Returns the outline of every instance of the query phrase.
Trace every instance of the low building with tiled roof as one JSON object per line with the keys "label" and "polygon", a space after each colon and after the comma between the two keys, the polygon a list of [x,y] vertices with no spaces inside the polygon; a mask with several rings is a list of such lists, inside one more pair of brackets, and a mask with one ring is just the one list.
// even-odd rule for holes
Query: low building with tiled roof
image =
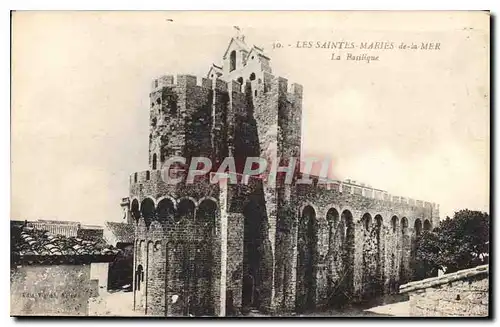
{"label": "low building with tiled roof", "polygon": [[11,230],[12,242],[11,241],[12,249],[11,248],[12,257],[16,260],[20,260],[29,256],[33,258],[40,257],[63,256],[110,256],[112,257],[118,254],[120,250],[110,245],[106,244],[102,241],[91,241],[72,236],[68,237],[63,235],[55,235],[48,231],[27,225],[17,226],[13,225]]}
{"label": "low building with tiled roof", "polygon": [[11,221],[11,315],[42,315],[46,316],[57,315],[88,315],[89,309],[89,299],[98,296],[99,292],[107,292],[109,264],[123,251],[101,241],[94,241],[86,240],[73,236],[55,235],[49,231],[37,228],[27,222]]}

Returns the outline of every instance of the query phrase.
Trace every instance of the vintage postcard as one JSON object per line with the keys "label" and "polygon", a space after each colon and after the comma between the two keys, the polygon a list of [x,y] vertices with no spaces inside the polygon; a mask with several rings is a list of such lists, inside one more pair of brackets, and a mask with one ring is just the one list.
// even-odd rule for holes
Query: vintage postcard
{"label": "vintage postcard", "polygon": [[20,11],[12,13],[12,161],[10,311],[13,316],[255,317],[489,317],[490,43],[490,15],[487,11],[361,12],[218,12]]}

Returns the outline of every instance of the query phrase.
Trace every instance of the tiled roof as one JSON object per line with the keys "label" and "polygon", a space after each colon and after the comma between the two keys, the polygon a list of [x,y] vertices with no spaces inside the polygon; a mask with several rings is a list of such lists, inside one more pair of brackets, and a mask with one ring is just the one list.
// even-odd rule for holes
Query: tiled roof
{"label": "tiled roof", "polygon": [[434,287],[445,284],[455,281],[469,278],[483,276],[487,277],[489,274],[489,265],[482,265],[474,268],[462,270],[452,273],[447,274],[437,277],[430,278],[408,283],[400,286],[400,293],[403,293],[427,288]]}
{"label": "tiled roof", "polygon": [[114,234],[118,242],[125,242],[130,243],[134,241],[134,230],[133,225],[124,223],[110,222],[105,222],[105,226]]}
{"label": "tiled roof", "polygon": [[74,237],[68,237],[61,235],[54,235],[47,231],[24,225],[20,226],[12,223],[11,232],[11,248],[13,257],[34,256],[114,256],[121,251],[113,247],[102,242],[96,241],[89,241]]}

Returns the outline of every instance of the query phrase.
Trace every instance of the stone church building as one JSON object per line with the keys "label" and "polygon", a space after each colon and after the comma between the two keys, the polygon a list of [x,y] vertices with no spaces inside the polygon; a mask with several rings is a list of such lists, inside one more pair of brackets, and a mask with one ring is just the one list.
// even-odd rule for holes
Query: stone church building
{"label": "stone church building", "polygon": [[351,181],[329,180],[323,183],[314,178],[312,184],[285,183],[279,177],[275,187],[253,177],[248,184],[210,183],[209,176],[199,176],[195,183],[166,184],[162,176],[166,160],[174,155],[188,158],[204,156],[219,164],[225,157],[234,157],[239,170],[246,157],[258,157],[279,160],[281,166],[286,166],[288,157],[300,158],[301,146],[302,86],[273,75],[270,60],[259,47],[247,45],[243,36],[239,35],[231,39],[224,54],[222,66],[212,65],[205,79],[189,75],[163,76],[153,81],[150,94],[149,170],[131,174],[128,212],[129,222],[135,226],[134,261],[134,309],[147,315],[158,316],[229,316],[250,308],[273,314],[308,311],[362,301],[397,290],[397,286],[412,280],[412,246],[417,235],[423,230],[432,228],[439,220],[439,208],[436,204],[391,195],[386,192]]}

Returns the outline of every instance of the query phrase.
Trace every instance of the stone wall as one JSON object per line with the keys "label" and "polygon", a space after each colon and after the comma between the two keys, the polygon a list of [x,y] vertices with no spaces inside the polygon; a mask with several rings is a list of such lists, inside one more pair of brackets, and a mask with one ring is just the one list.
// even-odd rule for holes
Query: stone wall
{"label": "stone wall", "polygon": [[[283,185],[282,176],[278,176],[277,186],[255,179],[248,185],[229,186],[223,190],[200,177],[194,184],[167,185],[161,178],[164,161],[171,156],[183,156],[188,160],[193,156],[211,157],[214,169],[226,155],[234,158],[237,172],[241,173],[247,157],[260,157],[280,166],[287,166],[290,158],[300,158],[303,89],[300,84],[289,84],[285,78],[274,76],[267,58],[259,48],[246,46],[243,38],[232,39],[227,48],[223,68],[212,66],[210,79],[186,75],[166,75],[154,80],[150,97],[149,171],[134,173],[130,178],[131,213],[136,223],[135,288],[135,307],[148,314],[185,315],[191,313],[191,302],[210,297],[214,314],[225,315],[244,307],[256,307],[267,312],[304,310],[361,301],[391,290],[411,278],[411,243],[415,235],[414,224],[434,226],[440,217],[437,205],[390,195],[382,191],[350,183],[332,183],[324,185]],[[217,207],[213,228],[199,225],[196,218],[202,199],[212,198]],[[181,201],[192,201],[193,219],[176,219]],[[160,207],[166,201],[170,201],[171,212]],[[211,276],[197,275],[200,269]],[[298,165],[295,170],[295,181],[299,172]],[[194,282],[188,275],[193,275],[198,282]]]}
{"label": "stone wall", "polygon": [[241,305],[243,246],[243,218],[241,212],[235,212],[230,209],[228,203],[231,193],[223,184],[209,184],[207,180],[192,184],[166,185],[154,171],[147,180],[141,173],[136,183],[131,183],[132,206],[136,205],[138,209],[132,213],[135,218],[135,231],[136,245],[134,259],[134,295],[135,309],[152,316],[225,315],[227,311],[238,311]]}
{"label": "stone wall", "polygon": [[[316,305],[321,307],[333,302],[345,302],[349,296],[348,302],[358,302],[370,299],[378,294],[390,291],[390,282],[400,285],[413,277],[410,256],[412,235],[416,232],[413,227],[416,220],[433,222],[437,220],[439,210],[431,204],[426,205],[407,202],[397,202],[365,196],[362,191],[358,194],[347,188],[329,188],[319,185],[297,185],[293,198],[295,218],[299,226],[306,207],[312,208],[315,222],[315,230],[317,241],[312,251],[316,253],[316,258],[313,262],[316,270]],[[352,217],[353,235],[349,241],[347,237],[345,218],[348,216]],[[299,271],[306,268],[299,265]],[[352,277],[348,277],[350,272],[354,273]],[[345,285],[352,282],[352,286]]]}
{"label": "stone wall", "polygon": [[[91,275],[91,264],[73,265],[23,265],[11,267],[11,315],[74,316],[83,316],[88,315],[88,299],[98,295],[98,287],[99,281],[93,278],[108,276],[104,274]],[[103,270],[98,268],[96,271]],[[101,265],[107,265],[107,262]]]}
{"label": "stone wall", "polygon": [[438,317],[484,317],[489,315],[489,269],[487,265],[465,270],[464,270],[434,278],[425,279],[421,281],[409,283],[401,286],[400,293],[409,293],[410,301],[410,315],[415,316]]}

